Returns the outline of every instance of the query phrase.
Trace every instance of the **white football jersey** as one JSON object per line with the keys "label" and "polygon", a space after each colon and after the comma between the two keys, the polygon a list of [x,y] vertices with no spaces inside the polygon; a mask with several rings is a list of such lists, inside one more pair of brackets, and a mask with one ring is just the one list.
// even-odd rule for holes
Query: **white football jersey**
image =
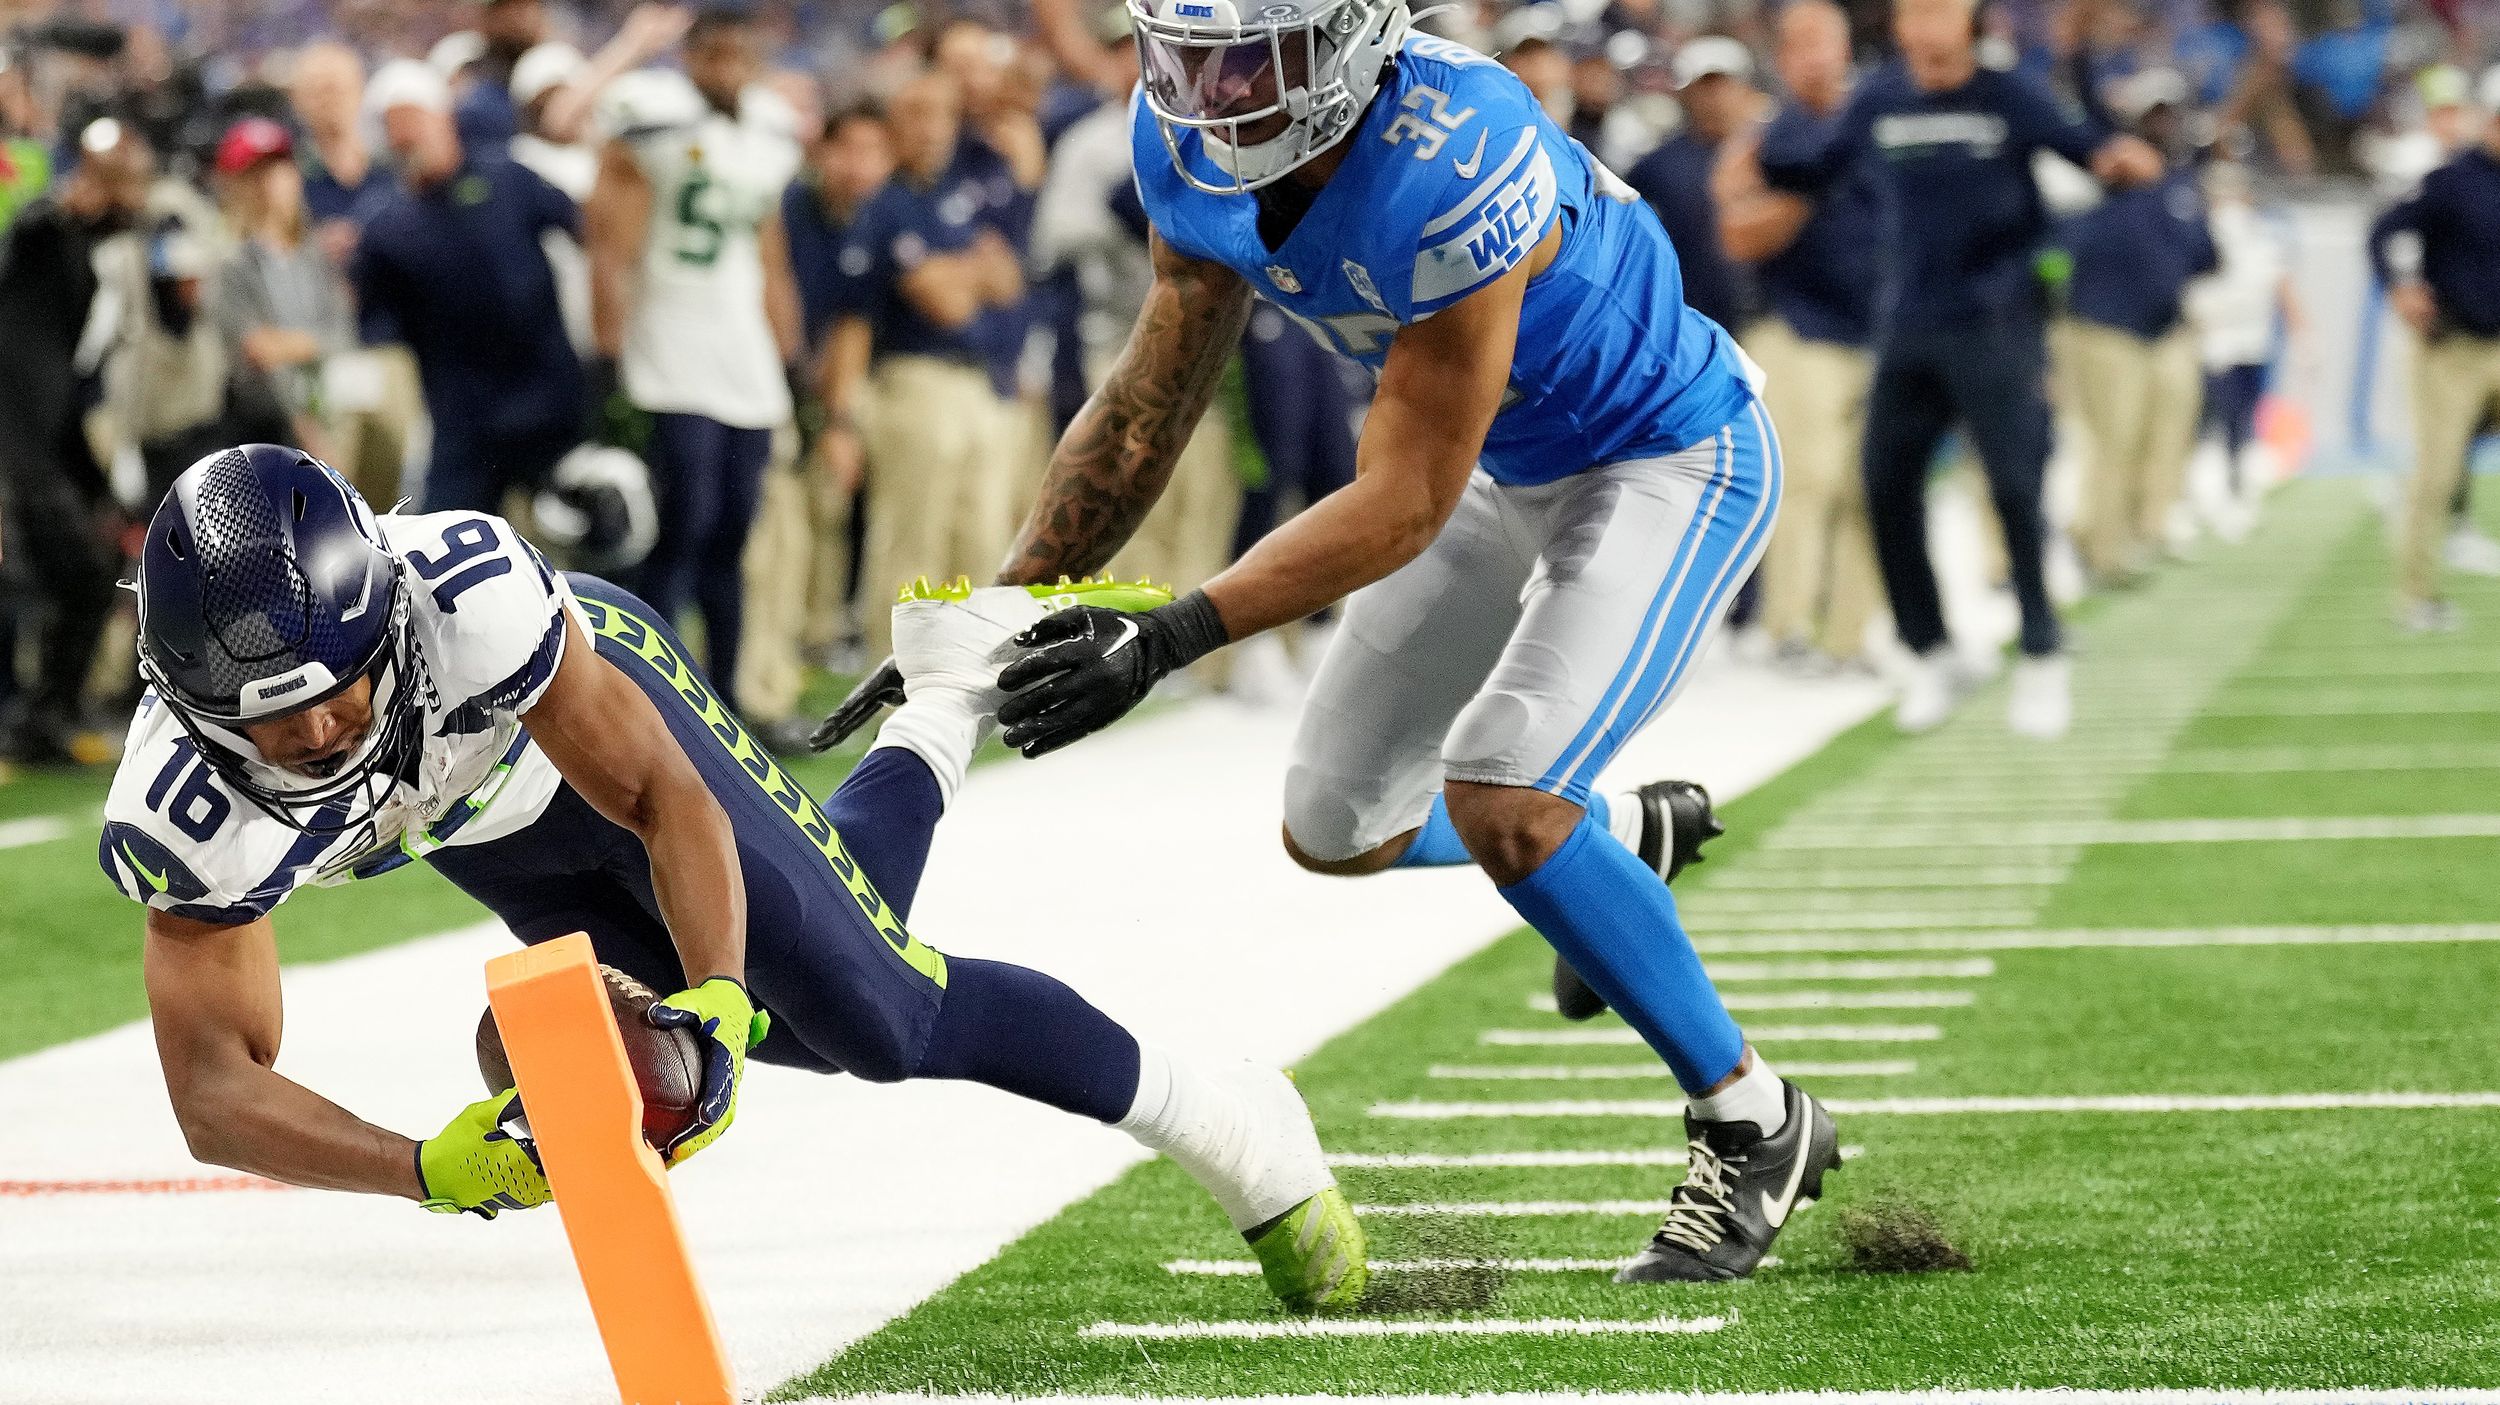
{"label": "white football jersey", "polygon": [[698,414],[740,428],[777,428],[791,413],[780,353],[764,308],[764,273],[758,235],[802,163],[795,116],[785,102],[759,85],[743,92],[735,118],[713,108],[681,74],[646,70],[614,88],[603,103],[602,126],[631,152],[653,192],[637,301],[628,320],[621,360],[622,383],[634,403],[647,411]]}
{"label": "white football jersey", "polygon": [[519,715],[538,702],[561,660],[568,614],[580,622],[569,588],[503,519],[473,512],[379,516],[383,537],[403,560],[421,676],[424,736],[416,778],[395,784],[369,829],[358,812],[340,833],[306,834],[279,820],[228,787],[200,757],[180,723],[151,691],[143,698],[107,800],[99,862],[124,894],[155,908],[211,922],[237,924],[264,915],[299,886],[375,875],[441,845],[478,843],[512,834],[542,815],[562,779],[520,724]]}

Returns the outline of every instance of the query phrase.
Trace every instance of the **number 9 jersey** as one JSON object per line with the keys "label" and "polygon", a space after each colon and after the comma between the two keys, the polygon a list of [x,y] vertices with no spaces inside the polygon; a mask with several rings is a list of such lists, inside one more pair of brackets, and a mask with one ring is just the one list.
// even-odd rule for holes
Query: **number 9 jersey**
{"label": "number 9 jersey", "polygon": [[340,808],[341,819],[308,834],[266,813],[215,775],[171,710],[150,689],[141,702],[107,800],[98,861],[122,893],[149,906],[205,922],[234,926],[265,915],[297,887],[377,874],[444,844],[473,844],[515,832],[543,813],[562,779],[519,723],[553,678],[565,645],[564,619],[576,610],[569,588],[502,519],[471,512],[376,517],[380,534],[402,563],[417,657],[412,671],[423,708],[423,734],[412,774],[402,774],[370,816]]}
{"label": "number 9 jersey", "polygon": [[1143,204],[1154,229],[1179,254],[1232,267],[1261,295],[1377,375],[1395,331],[1459,301],[1526,259],[1559,223],[1563,238],[1557,258],[1527,287],[1506,402],[1484,442],[1483,468],[1502,484],[1550,483],[1600,465],[1673,453],[1710,439],[1742,411],[1753,395],[1745,362],[1726,331],[1684,305],[1679,260],[1654,212],[1547,117],[1518,78],[1483,55],[1449,40],[1418,35],[1404,42],[1363,120],[1344,138],[1345,157],[1281,247],[1271,249],[1260,235],[1256,195],[1207,193],[1180,176],[1178,161],[1213,185],[1229,180],[1192,130],[1165,136],[1141,95],[1132,102],[1133,157]]}
{"label": "number 9 jersey", "polygon": [[775,211],[801,163],[794,115],[784,101],[760,85],[744,90],[735,117],[717,111],[681,74],[648,69],[623,78],[602,98],[598,121],[629,154],[650,185],[651,205],[640,268],[639,295],[629,317],[620,363],[623,384],[634,404],[647,411],[699,415],[736,428],[771,429],[788,419],[790,408],[779,350],[764,310],[764,275],[757,230]]}

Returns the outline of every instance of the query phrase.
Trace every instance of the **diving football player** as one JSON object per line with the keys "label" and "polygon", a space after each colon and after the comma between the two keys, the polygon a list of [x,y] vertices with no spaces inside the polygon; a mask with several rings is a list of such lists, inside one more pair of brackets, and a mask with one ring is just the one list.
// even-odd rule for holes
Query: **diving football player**
{"label": "diving football player", "polygon": [[1746,1046],[1681,926],[1639,806],[1592,789],[1610,758],[1671,701],[1767,539],[1780,491],[1779,453],[1747,363],[1725,331],[1683,304],[1677,255],[1652,211],[1544,115],[1519,80],[1474,50],[1415,32],[1403,0],[1129,0],[1144,77],[1132,110],[1135,172],[1153,231],[1154,285],[1123,357],[1062,439],[1002,579],[1027,583],[1095,569],[1118,549],[1166,485],[1180,443],[1202,415],[1254,297],[1265,297],[1376,374],[1354,483],[1315,504],[1184,600],[1135,616],[1079,607],[1044,619],[1001,675],[1005,740],[1032,755],[1067,745],[1128,712],[1162,676],[1216,648],[1351,599],[1310,696],[1284,784],[1284,845],[1303,867],[1338,875],[1474,861],[1579,976],[1661,1055],[1689,1097],[1690,1168],[1661,1227],[1619,1277],[1629,1282],[1744,1277],[1839,1159],[1832,1119]]}
{"label": "diving football player", "polygon": [[337,473],[295,449],[255,444],[206,456],[179,477],[148,527],[138,577],[143,698],[107,807],[99,858],[115,884],[146,906],[145,979],[167,1087],[189,1146],[201,1159],[299,1185],[400,1196],[439,1211],[493,1215],[551,1197],[507,1093],[474,1104],[422,1142],[366,1122],[276,1072],[281,985],[272,910],[301,885],[373,878],[420,858],[495,913],[525,943],[586,931],[602,961],[669,995],[648,1017],[696,1030],[708,1043],[699,1125],[665,1154],[678,1162],[729,1127],[749,1045],[758,1059],[879,1082],[933,1077],[979,1082],[1120,1128],[1190,1170],[1252,1244],[1276,1293],[1295,1308],[1340,1307],[1361,1294],[1367,1272],[1362,1233],[1328,1171],[1306,1108],[1283,1073],[1249,1064],[1203,1067],[1141,1043],[1057,980],[1017,965],[944,957],[905,926],[932,834],[997,703],[995,653],[1054,604],[1115,599],[1103,590],[989,592],[945,606],[925,596],[897,607],[896,641],[909,696],[852,776],[821,808],[752,741],[650,607],[602,580],[556,574],[499,518],[471,512],[377,517]]}

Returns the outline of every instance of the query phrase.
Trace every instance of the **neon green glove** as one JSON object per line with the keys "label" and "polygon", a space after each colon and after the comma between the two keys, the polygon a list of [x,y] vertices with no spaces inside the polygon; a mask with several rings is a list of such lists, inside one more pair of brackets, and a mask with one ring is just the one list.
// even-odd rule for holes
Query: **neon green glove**
{"label": "neon green glove", "polygon": [[474,1103],[457,1115],[439,1136],[418,1144],[417,1167],[426,1196],[421,1208],[442,1213],[470,1212],[491,1220],[503,1209],[527,1209],[547,1203],[553,1196],[531,1141],[506,1131],[501,1124],[519,1113],[519,1095],[508,1092]]}
{"label": "neon green glove", "polygon": [[652,1005],[646,1010],[647,1021],[660,1028],[686,1028],[707,1040],[703,1085],[695,1107],[696,1121],[662,1152],[664,1160],[673,1167],[715,1141],[734,1121],[738,1088],[749,1048],[762,1042],[770,1028],[769,1014],[755,1010],[743,984],[728,977],[717,977]]}

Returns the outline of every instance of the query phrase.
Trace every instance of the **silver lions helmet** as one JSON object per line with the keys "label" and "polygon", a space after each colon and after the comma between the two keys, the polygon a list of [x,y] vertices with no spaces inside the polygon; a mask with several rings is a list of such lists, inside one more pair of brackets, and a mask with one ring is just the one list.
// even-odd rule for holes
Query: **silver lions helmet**
{"label": "silver lions helmet", "polygon": [[[1138,43],[1144,95],[1179,172],[1192,186],[1217,194],[1243,193],[1271,184],[1330,148],[1355,125],[1379,88],[1383,67],[1406,38],[1413,22],[1406,0],[1126,0]],[[1229,180],[1213,180],[1184,158],[1179,138],[1191,129],[1200,133],[1208,158]]]}

